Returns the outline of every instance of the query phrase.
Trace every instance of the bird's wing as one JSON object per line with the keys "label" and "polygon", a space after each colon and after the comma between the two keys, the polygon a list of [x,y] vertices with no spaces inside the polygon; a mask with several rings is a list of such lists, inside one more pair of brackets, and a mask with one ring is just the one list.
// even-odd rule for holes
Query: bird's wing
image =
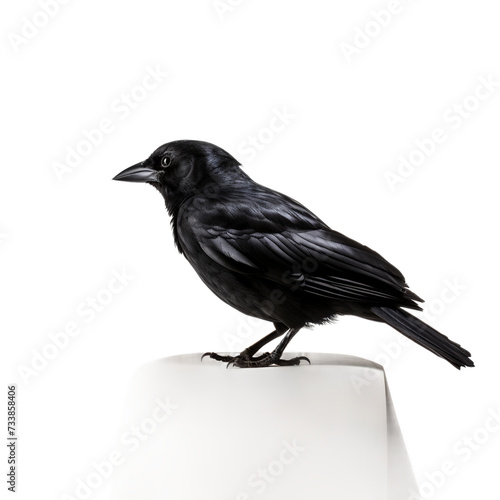
{"label": "bird's wing", "polygon": [[364,301],[400,298],[403,291],[411,295],[407,298],[419,299],[406,289],[405,279],[398,270],[374,251],[329,228],[307,209],[297,202],[281,194],[270,190],[263,193],[252,193],[249,197],[237,200],[223,196],[187,213],[190,229],[204,253],[220,265],[237,273],[259,276],[295,289],[299,288],[305,292],[329,298]]}

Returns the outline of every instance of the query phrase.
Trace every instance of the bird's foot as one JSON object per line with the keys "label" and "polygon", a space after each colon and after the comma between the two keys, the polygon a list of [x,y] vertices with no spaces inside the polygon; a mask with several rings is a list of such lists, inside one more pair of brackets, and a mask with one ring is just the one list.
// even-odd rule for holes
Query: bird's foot
{"label": "bird's foot", "polygon": [[274,365],[281,366],[288,366],[299,365],[301,361],[306,361],[311,364],[309,359],[304,356],[299,356],[288,360],[282,359],[274,352],[268,352],[258,356],[253,356],[246,350],[235,356],[220,355],[216,353],[210,352],[203,354],[202,359],[207,356],[218,361],[226,362],[228,367],[232,365],[241,368],[266,367]]}
{"label": "bird's foot", "polygon": [[243,350],[240,354],[235,356],[223,355],[213,352],[207,352],[203,354],[201,358],[202,360],[206,357],[219,361],[226,362],[228,367],[231,365],[242,367],[254,366],[252,363],[260,361],[264,357],[270,355],[267,353],[255,357],[247,350]]}

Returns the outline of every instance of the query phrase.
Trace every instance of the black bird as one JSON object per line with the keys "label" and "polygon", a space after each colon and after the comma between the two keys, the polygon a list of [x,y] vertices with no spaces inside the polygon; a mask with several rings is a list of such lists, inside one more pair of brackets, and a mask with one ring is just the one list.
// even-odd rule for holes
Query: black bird
{"label": "black bird", "polygon": [[[283,351],[296,333],[303,327],[327,322],[339,315],[355,315],[366,319],[385,322],[415,342],[448,361],[455,367],[474,366],[469,352],[402,308],[421,310],[419,297],[409,290],[402,274],[375,251],[331,229],[314,214],[292,198],[254,182],[240,167],[240,163],[226,151],[210,143],[191,140],[180,140],[161,145],[148,159],[121,172],[114,180],[151,183],[163,195],[171,221],[175,243],[179,252],[185,256],[205,284],[223,301],[245,314],[273,322],[275,330],[235,357],[206,352],[210,357],[242,367],[299,364],[305,357],[282,360]],[[255,356],[262,346],[284,334],[283,338],[272,352]]]}

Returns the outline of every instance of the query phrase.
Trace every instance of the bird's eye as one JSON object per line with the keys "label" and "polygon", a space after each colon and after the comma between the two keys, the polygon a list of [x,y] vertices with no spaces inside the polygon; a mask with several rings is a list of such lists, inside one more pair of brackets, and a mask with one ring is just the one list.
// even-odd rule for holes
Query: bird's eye
{"label": "bird's eye", "polygon": [[171,157],[167,155],[162,158],[161,163],[162,167],[168,167],[171,163]]}

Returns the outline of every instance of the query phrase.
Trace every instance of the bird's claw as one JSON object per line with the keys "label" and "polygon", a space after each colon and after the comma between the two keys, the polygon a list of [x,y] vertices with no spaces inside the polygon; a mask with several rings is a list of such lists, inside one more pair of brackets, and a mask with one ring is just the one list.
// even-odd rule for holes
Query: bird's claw
{"label": "bird's claw", "polygon": [[283,366],[300,365],[301,360],[302,361],[307,361],[311,366],[311,362],[309,358],[305,356],[299,356],[289,360],[279,359],[273,363],[279,366]]}
{"label": "bird's claw", "polygon": [[220,355],[214,352],[205,352],[201,357],[201,362],[207,356],[215,360],[220,361],[226,362],[230,362],[235,358],[232,356],[226,356]]}
{"label": "bird's claw", "polygon": [[252,358],[245,350],[237,356],[222,355],[214,352],[205,352],[201,357],[201,361],[207,356],[217,361],[227,362],[226,368],[228,368],[232,365],[242,367],[241,363],[245,363],[249,362],[253,360],[257,360],[264,356],[270,353],[266,353],[265,355],[256,357],[257,358]]}

